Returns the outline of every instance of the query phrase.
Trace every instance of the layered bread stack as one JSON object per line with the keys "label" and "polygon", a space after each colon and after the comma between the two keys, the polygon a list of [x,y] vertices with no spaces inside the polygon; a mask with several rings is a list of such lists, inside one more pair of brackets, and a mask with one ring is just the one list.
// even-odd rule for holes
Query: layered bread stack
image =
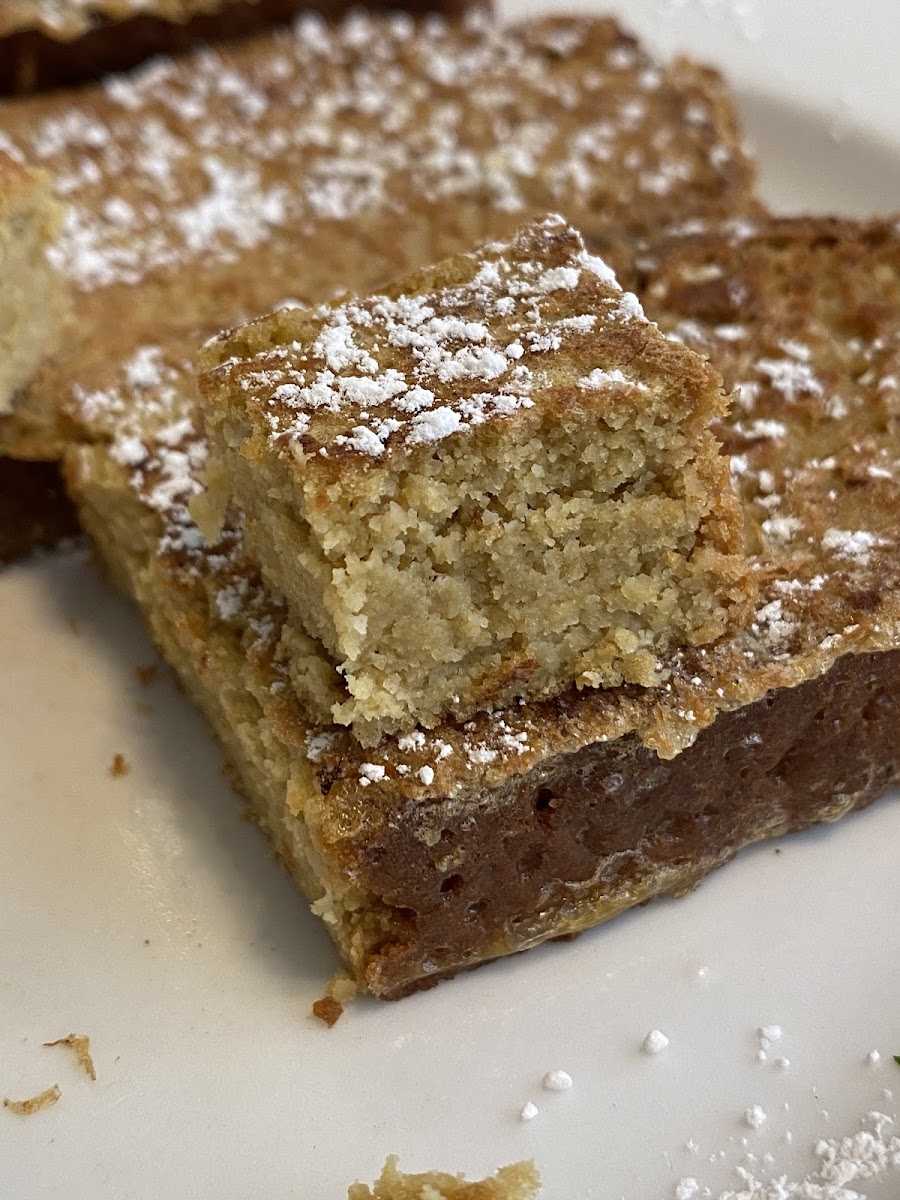
{"label": "layered bread stack", "polygon": [[835,818],[878,797],[898,776],[897,405],[900,258],[895,225],[774,220],[761,210],[731,102],[718,76],[685,60],[661,68],[610,20],[553,18],[502,30],[477,17],[458,24],[356,16],[334,27],[317,20],[72,94],[15,101],[2,112],[7,149],[50,170],[68,209],[51,257],[74,289],[79,317],[1,425],[8,454],[61,461],[81,516],[115,579],[138,601],[153,636],[218,733],[262,827],[332,933],[355,980],[378,996],[395,998],[467,967],[591,925],[660,892],[680,894],[751,841]]}

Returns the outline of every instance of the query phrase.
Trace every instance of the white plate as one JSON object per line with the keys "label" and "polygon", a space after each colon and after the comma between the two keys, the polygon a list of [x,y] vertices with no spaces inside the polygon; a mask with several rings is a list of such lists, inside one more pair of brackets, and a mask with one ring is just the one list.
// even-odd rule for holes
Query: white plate
{"label": "white plate", "polygon": [[[0,1095],[27,1097],[57,1081],[63,1096],[53,1109],[27,1119],[0,1110],[0,1199],[259,1200],[339,1198],[354,1177],[372,1179],[392,1151],[406,1169],[446,1168],[479,1175],[517,1158],[534,1156],[544,1175],[546,1200],[665,1200],[684,1176],[695,1176],[718,1196],[747,1152],[773,1155],[776,1171],[796,1180],[813,1166],[813,1141],[852,1133],[870,1108],[896,1113],[900,1074],[890,1055],[900,1052],[900,887],[896,865],[900,812],[896,796],[839,824],[746,853],[682,901],[657,903],[569,944],[548,946],[390,1006],[362,1000],[330,1032],[309,1013],[336,961],[325,933],[267,851],[221,774],[219,751],[164,672],[146,689],[134,669],[155,659],[136,617],[101,581],[84,552],[35,560],[0,575]],[[900,206],[900,106],[887,108],[891,77],[877,74],[900,42],[893,2],[860,30],[838,27],[844,4],[795,5],[774,42],[771,5],[665,2],[632,5],[628,18],[660,43],[691,45],[734,67],[762,162],[765,194],[780,205],[864,212]],[[71,1032],[90,1034],[99,1079],[91,1084],[65,1049],[40,1044]],[[757,1061],[757,1025],[782,1024],[785,1036],[765,1063]],[[560,1095],[541,1091],[541,1075],[555,1066],[570,1071],[575,1087]],[[900,1197],[900,1171],[857,1189],[878,1200]],[[669,1034],[670,1048],[652,1059],[640,1052],[641,1039],[654,1026]],[[762,1130],[748,1128],[741,1114],[757,1103],[769,1114]],[[784,62],[803,45],[795,81],[784,83]],[[108,773],[115,752],[132,766],[122,779]],[[825,70],[839,60],[842,83],[830,94]],[[517,1115],[529,1098],[541,1112],[527,1125]],[[755,15],[763,37],[748,38],[742,22]],[[876,1067],[863,1060],[876,1047],[883,1057]]]}

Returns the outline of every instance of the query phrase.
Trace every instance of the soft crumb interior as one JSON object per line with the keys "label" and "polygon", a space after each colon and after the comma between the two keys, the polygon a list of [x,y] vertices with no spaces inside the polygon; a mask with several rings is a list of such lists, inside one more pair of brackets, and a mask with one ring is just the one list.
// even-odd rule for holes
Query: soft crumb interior
{"label": "soft crumb interior", "polygon": [[61,282],[45,257],[47,226],[34,208],[16,211],[7,222],[0,222],[0,384],[0,413],[9,411],[16,393],[27,383],[53,340],[62,312]]}
{"label": "soft crumb interior", "polygon": [[[705,543],[700,531],[714,501],[707,479],[695,468],[696,434],[660,419],[670,408],[661,395],[613,407],[604,427],[539,415],[501,430],[414,451],[400,469],[372,468],[355,483],[353,494],[337,485],[324,504],[311,485],[303,494],[285,463],[269,453],[261,465],[238,452],[249,430],[236,416],[216,435],[217,457],[224,464],[244,513],[245,537],[274,585],[287,596],[293,618],[324,646],[344,676],[348,697],[335,704],[333,676],[310,681],[308,663],[294,664],[294,681],[322,719],[349,724],[366,745],[392,730],[507,702],[513,695],[551,695],[574,680],[591,687],[657,681],[657,656],[675,644],[709,642],[726,628],[725,580],[734,562]],[[717,448],[703,441],[705,459],[717,463]]]}

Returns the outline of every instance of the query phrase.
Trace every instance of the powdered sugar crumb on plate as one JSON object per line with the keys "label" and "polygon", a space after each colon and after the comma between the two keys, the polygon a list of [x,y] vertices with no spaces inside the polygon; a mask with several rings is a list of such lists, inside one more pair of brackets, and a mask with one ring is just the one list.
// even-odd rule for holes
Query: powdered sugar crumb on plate
{"label": "powdered sugar crumb on plate", "polygon": [[746,1109],[743,1115],[744,1123],[753,1129],[758,1130],[765,1124],[768,1118],[766,1111],[758,1104],[754,1104]]}
{"label": "powdered sugar crumb on plate", "polygon": [[660,1029],[653,1029],[647,1033],[642,1044],[642,1048],[645,1054],[653,1056],[662,1053],[669,1045],[669,1039]]}

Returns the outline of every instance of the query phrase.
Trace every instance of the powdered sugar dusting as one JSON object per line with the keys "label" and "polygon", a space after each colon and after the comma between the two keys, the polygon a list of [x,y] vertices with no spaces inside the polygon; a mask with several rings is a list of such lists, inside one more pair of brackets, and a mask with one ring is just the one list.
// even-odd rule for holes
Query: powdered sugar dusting
{"label": "powdered sugar dusting", "polygon": [[[265,45],[199,51],[176,62],[157,60],[130,76],[115,77],[51,114],[25,105],[3,123],[11,150],[47,168],[70,208],[53,258],[81,289],[140,283],[149,273],[236,261],[283,231],[294,254],[297,239],[315,239],[339,224],[389,215],[392,225],[405,212],[415,223],[427,210],[470,205],[475,212],[526,213],[540,194],[545,204],[585,207],[601,195],[605,211],[626,221],[654,204],[646,179],[664,181],[667,204],[687,207],[698,182],[709,192],[709,153],[719,145],[719,131],[710,125],[683,125],[671,115],[686,89],[629,44],[626,68],[616,64],[625,40],[607,23],[562,18],[514,30],[496,29],[480,13],[454,25],[356,14],[336,24],[308,14],[290,30],[271,35]],[[734,185],[734,175],[722,171],[715,190],[726,195]],[[128,1],[138,9],[146,0],[115,0],[116,16]],[[648,134],[662,125],[669,136],[654,141]],[[62,0],[42,0],[41,16]]]}
{"label": "powdered sugar dusting", "polygon": [[[336,449],[379,460],[390,446],[431,445],[492,420],[532,408],[553,357],[598,328],[646,321],[637,301],[622,292],[611,271],[586,252],[581,236],[560,217],[552,215],[525,227],[510,243],[493,243],[434,269],[443,286],[410,292],[404,290],[264,319],[275,346],[245,360],[228,355],[228,340],[213,343],[227,360],[214,373],[216,394],[225,385],[262,407],[271,445],[309,455]],[[590,391],[627,380],[620,369],[597,367],[581,383]]]}

